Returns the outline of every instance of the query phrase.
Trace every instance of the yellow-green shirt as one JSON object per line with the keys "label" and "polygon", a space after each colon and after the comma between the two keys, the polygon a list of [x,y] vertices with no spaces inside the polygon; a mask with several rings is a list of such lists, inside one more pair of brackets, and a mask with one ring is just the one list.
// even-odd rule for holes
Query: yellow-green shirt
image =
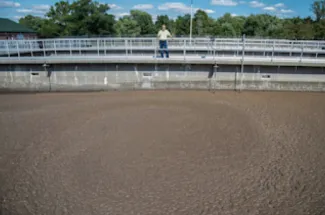
{"label": "yellow-green shirt", "polygon": [[158,32],[158,36],[159,40],[163,40],[163,41],[167,40],[168,37],[171,37],[171,35],[169,31],[167,30],[161,30]]}

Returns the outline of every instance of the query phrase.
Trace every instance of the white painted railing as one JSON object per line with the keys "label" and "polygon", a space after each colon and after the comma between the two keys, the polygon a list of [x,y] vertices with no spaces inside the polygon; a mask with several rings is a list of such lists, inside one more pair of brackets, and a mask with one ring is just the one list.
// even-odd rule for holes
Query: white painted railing
{"label": "white painted railing", "polygon": [[[86,51],[96,51],[100,56],[100,52],[105,52],[124,51],[127,55],[132,55],[133,51],[141,52],[150,51],[153,53],[159,53],[159,44],[156,38],[86,38],[78,39],[71,38],[67,39],[56,39],[34,40],[0,40],[0,53],[1,57],[20,57],[21,54],[30,53],[30,56],[36,57],[42,55],[34,55],[34,53],[42,53],[44,57],[48,51],[56,55],[61,52],[68,52],[72,55],[76,53],[80,53]],[[250,52],[258,52],[263,53],[268,52],[274,55],[274,53],[302,53],[310,53],[315,54],[317,59],[318,54],[325,54],[325,41],[310,41],[288,40],[247,39],[244,40],[240,38],[196,38],[191,40],[188,38],[175,38],[168,41],[168,49],[171,51],[177,51],[182,52],[185,56],[187,51],[192,51],[203,52],[208,51],[212,52],[225,51],[237,52],[237,56],[243,49],[244,42],[245,44],[245,51]]]}

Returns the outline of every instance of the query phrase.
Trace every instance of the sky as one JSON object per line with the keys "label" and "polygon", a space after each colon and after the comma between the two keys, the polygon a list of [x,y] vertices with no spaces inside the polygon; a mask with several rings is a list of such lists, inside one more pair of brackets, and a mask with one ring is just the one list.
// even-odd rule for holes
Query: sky
{"label": "sky", "polygon": [[[154,20],[157,15],[164,15],[166,14],[173,18],[186,13],[190,13],[190,9],[191,1],[193,1],[193,12],[199,9],[205,10],[211,17],[217,18],[228,12],[235,16],[241,15],[246,16],[251,14],[266,13],[280,17],[309,16],[313,15],[310,9],[314,0],[96,0],[99,2],[109,4],[111,9],[107,13],[114,14],[117,18],[128,14],[131,9],[138,9],[146,11],[152,15]],[[47,12],[51,5],[55,4],[56,0],[0,0],[0,17],[9,18],[16,21],[20,18],[28,14],[43,16]],[[73,0],[69,0],[68,1],[73,2]]]}

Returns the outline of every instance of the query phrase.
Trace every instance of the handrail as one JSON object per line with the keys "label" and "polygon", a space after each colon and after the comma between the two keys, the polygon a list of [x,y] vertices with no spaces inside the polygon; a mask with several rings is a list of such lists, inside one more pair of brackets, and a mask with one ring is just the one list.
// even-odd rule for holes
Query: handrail
{"label": "handrail", "polygon": [[[102,37],[98,37],[94,38],[65,38],[39,39],[17,40],[20,41],[51,41],[55,40],[57,41],[78,40],[105,40],[109,39],[114,40],[154,40],[157,38],[151,37]],[[245,41],[273,41],[294,42],[299,42],[306,43],[313,42],[313,43],[324,42],[325,44],[325,40],[297,40],[277,39],[262,39],[246,38]],[[198,37],[196,38],[192,38],[192,40],[211,40],[211,38],[213,38],[213,40],[223,40],[234,41],[243,40],[240,38],[231,38],[203,37]],[[172,39],[177,40],[190,40],[190,38],[183,37],[181,38],[176,38],[178,37]],[[16,40],[0,40],[0,42],[14,41]]]}
{"label": "handrail", "polygon": [[[124,50],[126,54],[132,55],[132,51],[150,50],[155,53],[157,52],[158,42],[157,38],[123,38],[109,37],[105,38],[65,38],[53,39],[31,40],[0,40],[0,55],[7,55],[9,58],[11,55],[29,53],[33,56],[33,52],[39,51],[44,52],[44,57],[47,50],[57,55],[57,52],[70,52],[70,56],[77,51],[81,54],[82,51],[96,51],[100,55],[103,50],[107,51],[112,50]],[[317,58],[318,54],[325,54],[325,41],[282,40],[274,39],[245,39],[245,45],[244,44],[241,38],[205,38],[176,38],[169,40],[169,49],[176,51],[183,51],[184,54],[187,51],[213,51],[213,52],[222,50],[236,52],[238,54],[242,49],[245,46],[245,50],[255,52],[265,52],[272,52],[272,57],[275,52],[281,52],[292,53],[315,53]]]}

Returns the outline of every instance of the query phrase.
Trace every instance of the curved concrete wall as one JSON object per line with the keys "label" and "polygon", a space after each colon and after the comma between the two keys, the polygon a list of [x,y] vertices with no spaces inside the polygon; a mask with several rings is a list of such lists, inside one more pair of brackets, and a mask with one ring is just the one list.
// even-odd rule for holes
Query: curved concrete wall
{"label": "curved concrete wall", "polygon": [[211,65],[174,64],[170,65],[160,64],[55,64],[45,69],[39,64],[31,65],[17,64],[9,65],[0,65],[0,87],[1,91],[78,91],[133,89],[225,89],[236,90],[240,89],[247,90],[288,90],[311,91],[325,91],[325,76],[324,69],[320,67],[290,67],[268,66],[245,66],[243,75],[240,73],[241,69],[240,65],[220,65],[216,68]]}

